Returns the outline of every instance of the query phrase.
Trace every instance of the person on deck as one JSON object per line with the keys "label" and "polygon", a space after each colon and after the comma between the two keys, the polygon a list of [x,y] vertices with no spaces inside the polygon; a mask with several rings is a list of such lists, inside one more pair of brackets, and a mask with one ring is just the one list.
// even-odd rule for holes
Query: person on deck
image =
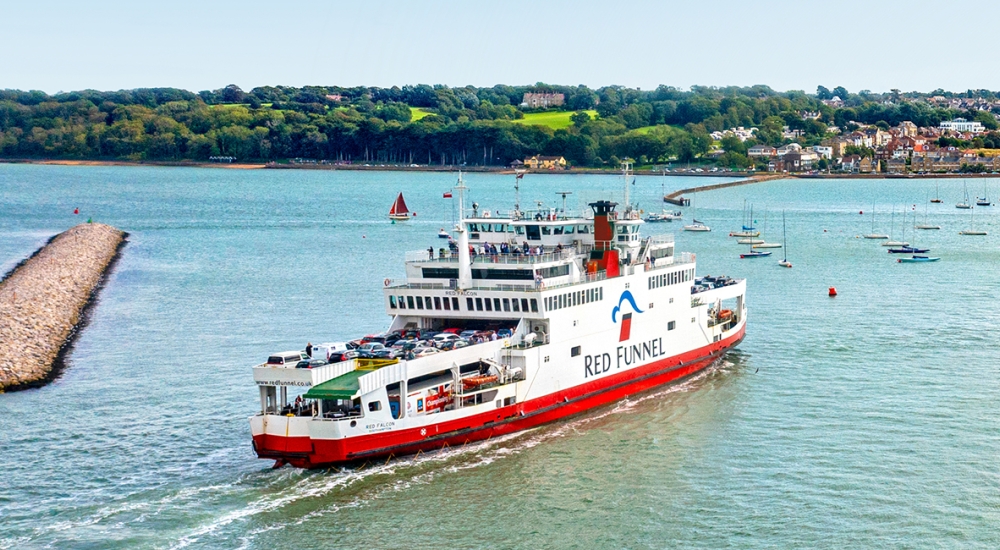
{"label": "person on deck", "polygon": [[312,359],[312,355],[313,347],[311,343],[312,342],[308,343],[305,349],[306,354]]}

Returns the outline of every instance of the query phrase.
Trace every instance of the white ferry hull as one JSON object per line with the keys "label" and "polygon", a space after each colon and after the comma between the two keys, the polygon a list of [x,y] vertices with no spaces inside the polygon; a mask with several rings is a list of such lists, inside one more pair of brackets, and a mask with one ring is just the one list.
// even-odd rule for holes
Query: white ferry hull
{"label": "white ferry hull", "polygon": [[745,319],[724,338],[711,344],[677,355],[656,360],[644,365],[520,403],[472,415],[419,427],[399,429],[355,437],[329,439],[313,436],[309,425],[325,421],[273,415],[251,417],[254,450],[260,458],[267,458],[302,468],[326,467],[394,456],[400,456],[460,445],[520,431],[579,414],[600,406],[685,379],[705,369],[742,341],[745,335]]}

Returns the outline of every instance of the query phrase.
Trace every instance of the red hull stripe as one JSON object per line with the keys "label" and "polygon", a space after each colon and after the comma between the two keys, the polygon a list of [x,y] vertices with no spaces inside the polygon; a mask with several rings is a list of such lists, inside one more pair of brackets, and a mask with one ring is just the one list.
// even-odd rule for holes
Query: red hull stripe
{"label": "red hull stripe", "polygon": [[[638,368],[638,372],[629,371],[518,404],[440,424],[372,435],[333,440],[259,435],[254,437],[254,448],[260,458],[282,459],[297,467],[315,467],[392,455],[401,455],[440,448],[447,445],[457,445],[515,432],[574,415],[633,394],[686,378],[700,371],[718,359],[729,349],[739,344],[745,336],[745,327],[738,334],[709,346]],[[443,428],[448,430],[428,437],[420,434],[422,428],[428,432]],[[677,361],[685,356],[705,351],[709,352],[687,361]]]}

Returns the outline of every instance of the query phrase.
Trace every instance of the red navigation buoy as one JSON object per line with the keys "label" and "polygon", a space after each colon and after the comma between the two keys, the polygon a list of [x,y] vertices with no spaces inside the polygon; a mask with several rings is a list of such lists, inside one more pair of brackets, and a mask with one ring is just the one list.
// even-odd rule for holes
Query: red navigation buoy
{"label": "red navigation buoy", "polygon": [[829,291],[828,293],[829,297],[833,297],[837,296],[837,291],[835,287],[829,287]]}
{"label": "red navigation buoy", "polygon": [[863,215],[863,211],[859,211],[859,215]]}
{"label": "red navigation buoy", "polygon": [[75,214],[79,214],[79,209],[77,208],[75,208],[73,212]]}

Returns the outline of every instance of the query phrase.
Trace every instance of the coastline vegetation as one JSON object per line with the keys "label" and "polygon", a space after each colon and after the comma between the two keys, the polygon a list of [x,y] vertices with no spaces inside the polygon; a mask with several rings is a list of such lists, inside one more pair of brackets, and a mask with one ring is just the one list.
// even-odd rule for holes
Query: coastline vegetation
{"label": "coastline vegetation", "polygon": [[[631,157],[641,164],[699,161],[714,147],[724,150],[713,162],[740,169],[753,166],[746,149],[757,143],[776,146],[789,142],[788,129],[798,131],[794,141],[813,146],[829,135],[830,125],[849,131],[859,123],[889,127],[909,120],[922,127],[960,116],[982,122],[990,132],[967,142],[944,136],[955,147],[1000,148],[997,119],[989,110],[954,109],[928,100],[932,97],[972,97],[996,100],[998,95],[988,91],[877,94],[819,87],[814,95],[799,91],[777,92],[766,86],[738,87],[693,87],[687,91],[665,85],[649,91],[612,86],[597,89],[539,84],[532,86],[459,87],[421,85],[386,88],[362,87],[260,87],[247,92],[234,85],[198,93],[170,88],[142,89],[107,92],[88,90],[50,95],[37,91],[0,90],[0,158],[22,159],[206,161],[213,157],[229,157],[240,162],[264,162],[303,158],[334,162],[507,166],[511,161],[536,154],[564,156],[572,166],[616,167],[620,158]],[[520,105],[526,92],[564,94],[563,106],[532,111]],[[754,137],[743,142],[733,136],[717,140],[709,134],[741,126],[758,128]],[[829,104],[835,94],[843,103]]]}

